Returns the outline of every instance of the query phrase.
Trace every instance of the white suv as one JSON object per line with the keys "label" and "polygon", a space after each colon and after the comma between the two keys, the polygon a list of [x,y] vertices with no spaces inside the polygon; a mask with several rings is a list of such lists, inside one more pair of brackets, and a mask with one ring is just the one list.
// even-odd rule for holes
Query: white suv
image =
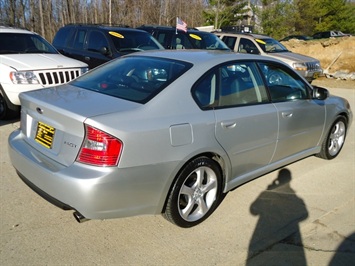
{"label": "white suv", "polygon": [[323,73],[320,63],[320,61],[312,57],[307,56],[289,51],[288,49],[279,42],[269,36],[254,34],[231,33],[225,32],[215,32],[216,35],[226,43],[228,47],[236,52],[242,53],[246,53],[257,54],[266,56],[281,60],[282,61],[290,66],[299,73],[303,77],[310,82],[316,78]]}
{"label": "white suv", "polygon": [[87,71],[87,64],[61,55],[52,45],[39,35],[33,32],[26,30],[9,27],[0,26],[0,120],[12,118],[17,114],[20,108],[19,93],[23,92],[62,84],[72,80]]}

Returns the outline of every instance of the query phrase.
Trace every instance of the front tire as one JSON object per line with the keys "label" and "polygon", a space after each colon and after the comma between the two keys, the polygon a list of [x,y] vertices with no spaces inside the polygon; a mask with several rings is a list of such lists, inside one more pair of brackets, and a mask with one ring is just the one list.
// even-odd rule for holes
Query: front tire
{"label": "front tire", "polygon": [[345,141],[347,129],[347,123],[345,118],[344,117],[340,117],[336,119],[336,120],[333,124],[327,136],[324,140],[321,148],[321,152],[316,156],[318,157],[329,160],[334,159],[340,152],[342,148]]}
{"label": "front tire", "polygon": [[224,196],[222,192],[222,179],[220,167],[214,160],[206,157],[199,157],[188,163],[182,170],[178,176],[168,197],[165,211],[163,215],[167,220],[180,227],[186,228],[194,226],[200,223],[210,216],[222,200]]}
{"label": "front tire", "polygon": [[18,106],[14,106],[14,109],[10,109],[10,108],[7,103],[5,98],[0,92],[0,120],[8,120],[14,118],[19,115],[20,111],[20,109]]}

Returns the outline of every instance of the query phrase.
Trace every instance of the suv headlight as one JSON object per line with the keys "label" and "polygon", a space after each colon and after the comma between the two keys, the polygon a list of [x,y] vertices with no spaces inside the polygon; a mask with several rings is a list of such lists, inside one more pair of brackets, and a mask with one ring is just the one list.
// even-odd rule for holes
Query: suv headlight
{"label": "suv headlight", "polygon": [[11,81],[15,84],[39,84],[39,82],[37,78],[34,73],[35,72],[29,71],[24,71],[22,72],[10,72],[10,77]]}
{"label": "suv headlight", "polygon": [[293,68],[298,71],[306,71],[307,69],[307,67],[305,63],[293,63]]}
{"label": "suv headlight", "polygon": [[81,75],[89,71],[89,68],[87,67],[83,67],[85,68],[81,68]]}

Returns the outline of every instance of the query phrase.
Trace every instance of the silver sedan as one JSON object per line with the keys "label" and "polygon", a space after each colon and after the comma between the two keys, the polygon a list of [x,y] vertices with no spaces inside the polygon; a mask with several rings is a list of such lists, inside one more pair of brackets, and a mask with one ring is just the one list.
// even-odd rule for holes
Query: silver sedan
{"label": "silver sedan", "polygon": [[181,50],[183,51],[153,51],[130,55],[100,66],[66,85],[24,93],[20,95],[22,108],[20,128],[9,136],[9,151],[11,160],[19,175],[30,187],[51,202],[65,209],[74,210],[74,215],[79,222],[91,219],[105,219],[147,214],[162,214],[171,222],[181,227],[195,226],[207,218],[222,201],[227,192],[257,177],[283,166],[312,155],[327,159],[334,159],[342,149],[348,129],[352,120],[352,114],[348,101],[342,98],[330,95],[326,89],[312,86],[299,75],[282,62],[262,56],[235,54],[230,52]]}

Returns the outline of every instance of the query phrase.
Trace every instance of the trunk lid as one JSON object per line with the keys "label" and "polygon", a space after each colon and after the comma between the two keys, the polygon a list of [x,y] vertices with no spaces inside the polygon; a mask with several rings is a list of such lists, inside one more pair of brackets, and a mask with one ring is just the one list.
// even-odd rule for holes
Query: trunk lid
{"label": "trunk lid", "polygon": [[26,137],[26,141],[33,147],[45,156],[38,159],[43,161],[45,157],[49,157],[57,162],[67,166],[74,162],[78,154],[85,135],[84,123],[87,118],[112,113],[130,111],[142,105],[96,92],[83,89],[68,84],[62,86],[28,92],[20,94],[22,110],[21,119],[21,130]]}

